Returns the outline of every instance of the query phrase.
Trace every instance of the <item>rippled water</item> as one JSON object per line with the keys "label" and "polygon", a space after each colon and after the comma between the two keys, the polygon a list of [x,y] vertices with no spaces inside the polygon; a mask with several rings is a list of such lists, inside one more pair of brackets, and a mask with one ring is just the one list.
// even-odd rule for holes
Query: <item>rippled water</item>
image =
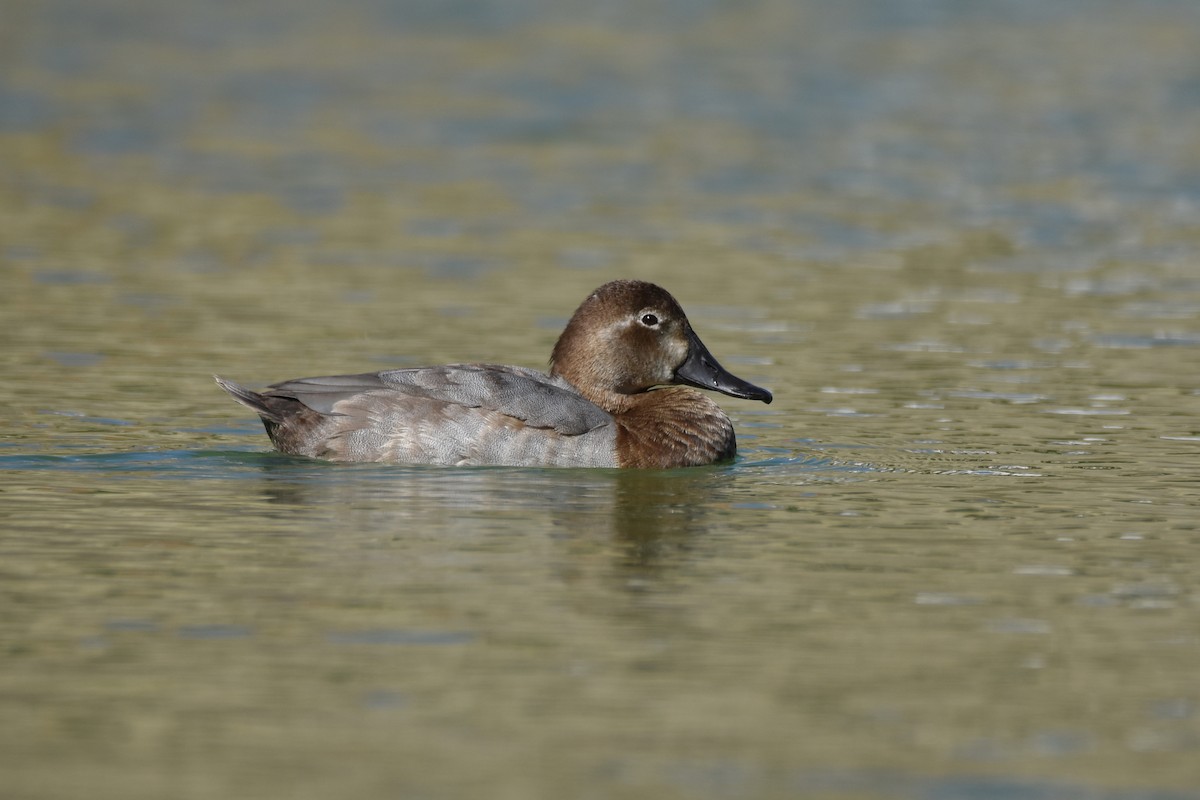
{"label": "rippled water", "polygon": [[[1079,798],[1200,799],[1200,482],[1200,8],[1189,2],[871,0],[749,3],[349,2],[141,3],[7,2],[0,34],[0,431],[0,764],[6,797],[98,797]],[[739,428],[740,460],[720,467],[664,472],[330,466],[271,453],[259,425],[211,384],[212,372],[249,382],[468,359],[541,366],[570,311],[594,287],[617,276],[651,279],[672,289],[719,360],[777,396],[771,407],[720,398]]]}

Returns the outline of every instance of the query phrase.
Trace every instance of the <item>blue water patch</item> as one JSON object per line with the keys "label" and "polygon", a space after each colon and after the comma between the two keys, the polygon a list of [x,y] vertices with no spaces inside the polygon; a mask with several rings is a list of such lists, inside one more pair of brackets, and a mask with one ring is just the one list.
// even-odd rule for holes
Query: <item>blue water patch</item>
{"label": "blue water patch", "polygon": [[366,630],[329,633],[326,638],[329,643],[340,645],[454,645],[471,643],[477,639],[476,634],[470,632],[402,629],[370,629]]}
{"label": "blue water patch", "polygon": [[11,133],[26,132],[40,130],[55,120],[56,113],[50,101],[42,94],[0,86],[0,132]]}
{"label": "blue water patch", "polygon": [[563,331],[570,318],[559,316],[545,316],[536,318],[534,323],[535,327],[539,329],[553,331],[557,333]]}
{"label": "blue water patch", "polygon": [[752,766],[741,762],[727,761],[680,763],[668,768],[665,777],[669,782],[687,790],[688,796],[698,798],[733,798],[766,794],[764,785],[786,789],[780,796],[803,797],[837,795],[914,800],[1200,800],[1200,792],[1183,790],[1141,789],[1112,789],[1053,781],[980,775],[926,776],[905,775],[888,770],[794,770],[768,777]]}
{"label": "blue water patch", "polygon": [[321,215],[334,213],[344,206],[344,192],[340,187],[334,186],[304,183],[287,185],[277,190],[278,196],[287,207],[298,212]]}
{"label": "blue water patch", "polygon": [[164,140],[164,135],[148,126],[142,121],[131,121],[126,124],[113,124],[101,126],[86,130],[73,138],[74,151],[90,155],[124,155],[147,154],[161,144]]}
{"label": "blue water patch", "polygon": [[477,34],[500,33],[536,20],[543,12],[542,4],[528,0],[506,0],[502,3],[498,0],[409,0],[405,2],[370,2],[365,5],[380,23],[405,31],[430,31],[445,30]]}
{"label": "blue water patch", "polygon": [[113,633],[154,633],[160,630],[159,624],[151,620],[132,618],[128,619],[116,619],[107,621],[104,626],[106,631]]}
{"label": "blue water patch", "polygon": [[42,253],[41,249],[35,246],[24,244],[10,244],[5,246],[2,251],[3,259],[14,260],[22,260],[37,259],[42,257]]}
{"label": "blue water patch", "polygon": [[434,278],[468,280],[477,278],[489,271],[496,269],[499,265],[494,259],[482,257],[455,255],[440,255],[423,258],[423,267],[427,275]]}
{"label": "blue water patch", "polygon": [[[1195,792],[1127,789],[1106,789],[1088,786],[988,776],[960,776],[925,778],[900,776],[883,772],[868,772],[858,775],[847,773],[817,777],[811,788],[832,789],[843,791],[869,791],[887,797],[899,797],[923,800],[1200,800],[1200,794]],[[809,781],[802,779],[799,783],[810,789]]]}
{"label": "blue water patch", "polygon": [[192,625],[180,627],[177,632],[181,638],[192,639],[226,639],[247,638],[253,635],[253,630],[245,626],[230,624],[207,624],[203,625]]}
{"label": "blue water patch", "polygon": [[611,266],[614,261],[614,256],[609,251],[602,248],[582,247],[572,247],[561,250],[558,255],[558,263],[567,269],[582,270],[602,269]]}
{"label": "blue water patch", "polygon": [[170,450],[166,451],[140,451],[117,453],[24,454],[0,456],[0,471],[11,470],[32,471],[43,470],[78,472],[101,472],[117,474],[152,474],[163,479],[195,478],[199,477],[228,478],[234,472],[271,470],[276,471],[293,467],[303,469],[324,466],[324,462],[289,456],[272,451],[236,451]]}
{"label": "blue water patch", "polygon": [[35,271],[33,276],[35,281],[40,284],[59,285],[96,285],[109,283],[111,279],[102,273],[81,270],[63,269],[44,269]]}
{"label": "blue water patch", "polygon": [[402,708],[408,705],[409,701],[408,696],[401,692],[389,690],[370,690],[363,696],[362,703],[365,708],[372,710],[385,710]]}
{"label": "blue water patch", "polygon": [[1142,349],[1160,347],[1187,347],[1200,345],[1200,333],[1180,333],[1176,334],[1158,333],[1149,335],[1116,333],[1092,336],[1092,341],[1096,346],[1111,349]]}
{"label": "blue water patch", "polygon": [[[58,363],[63,366],[72,367],[82,367],[93,366],[102,361],[106,357],[102,354],[82,352],[69,352],[51,351],[43,354],[48,358]],[[127,424],[129,423],[113,422],[113,424]]]}
{"label": "blue water patch", "polygon": [[[831,459],[809,453],[797,453],[797,451],[781,448],[756,448],[748,452],[744,450],[738,461],[739,468],[766,468],[795,470],[817,472],[821,471],[854,472],[871,471],[866,466],[859,464],[851,465],[839,463]],[[822,445],[824,450],[829,445]]]}

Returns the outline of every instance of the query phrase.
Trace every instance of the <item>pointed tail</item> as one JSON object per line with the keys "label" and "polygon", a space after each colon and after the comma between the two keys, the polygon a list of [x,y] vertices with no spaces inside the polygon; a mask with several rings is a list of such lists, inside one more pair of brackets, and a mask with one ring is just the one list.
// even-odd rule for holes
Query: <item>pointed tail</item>
{"label": "pointed tail", "polygon": [[233,382],[214,375],[215,382],[239,403],[253,410],[263,419],[276,423],[280,423],[284,420],[278,413],[269,407],[264,396]]}

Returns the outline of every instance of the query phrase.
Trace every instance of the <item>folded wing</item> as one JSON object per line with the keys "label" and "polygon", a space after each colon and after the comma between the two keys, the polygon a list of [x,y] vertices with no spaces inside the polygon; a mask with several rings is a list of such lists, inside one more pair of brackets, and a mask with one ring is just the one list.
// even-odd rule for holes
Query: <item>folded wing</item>
{"label": "folded wing", "polygon": [[260,395],[278,422],[264,416],[271,437],[282,451],[336,460],[389,461],[405,463],[606,466],[615,466],[615,426],[611,416],[556,379],[534,370],[499,365],[449,365],[360,374],[297,379],[273,385]]}

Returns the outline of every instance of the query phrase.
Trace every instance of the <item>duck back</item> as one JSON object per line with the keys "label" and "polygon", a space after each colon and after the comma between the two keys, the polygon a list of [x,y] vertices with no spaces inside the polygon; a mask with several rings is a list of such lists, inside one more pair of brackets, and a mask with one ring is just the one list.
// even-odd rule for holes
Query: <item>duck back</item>
{"label": "duck back", "polygon": [[492,365],[449,365],[360,374],[297,379],[273,385],[260,394],[220,378],[217,382],[238,401],[258,412],[274,445],[283,452],[338,461],[372,461],[415,464],[616,467],[616,428],[612,416],[576,393],[565,381],[526,368]]}

